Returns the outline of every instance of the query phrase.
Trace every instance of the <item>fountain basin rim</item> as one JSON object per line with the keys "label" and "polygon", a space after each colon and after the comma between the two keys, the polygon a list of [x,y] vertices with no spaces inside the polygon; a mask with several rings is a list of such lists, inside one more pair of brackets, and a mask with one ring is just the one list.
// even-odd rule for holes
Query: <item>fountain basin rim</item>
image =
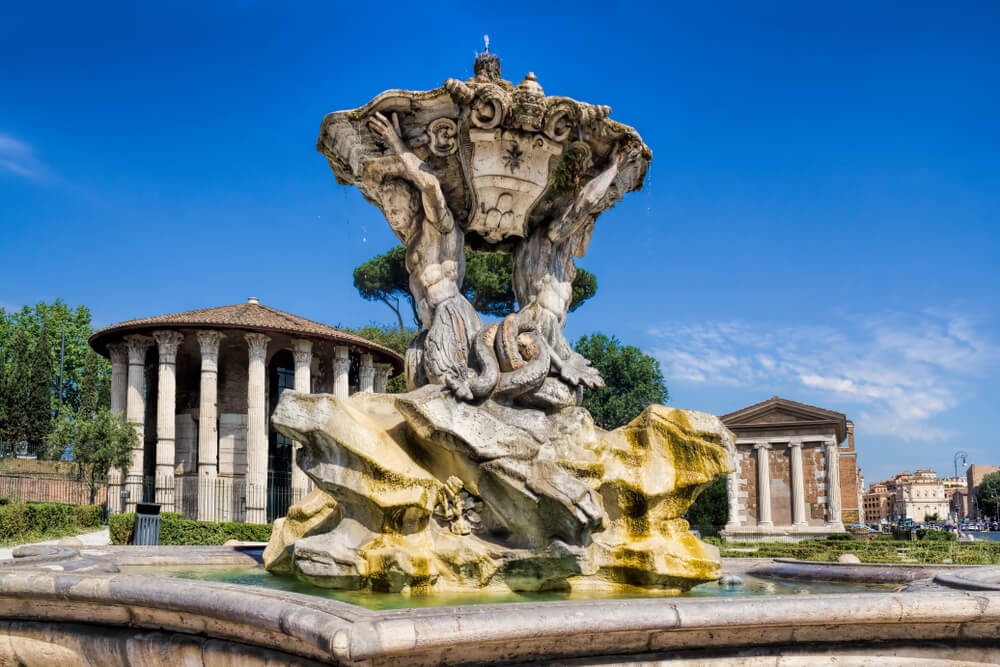
{"label": "fountain basin rim", "polygon": [[461,661],[529,660],[638,654],[661,650],[695,650],[705,648],[705,633],[712,633],[712,650],[757,646],[800,646],[805,643],[908,641],[913,639],[913,624],[920,624],[920,641],[990,641],[1000,650],[994,629],[1000,620],[1000,594],[951,591],[923,593],[869,593],[745,599],[665,598],[544,602],[371,611],[335,601],[224,584],[138,575],[84,574],[20,569],[0,572],[0,618],[53,623],[81,623],[195,634],[258,646],[316,660],[348,663],[367,660],[416,664]]}

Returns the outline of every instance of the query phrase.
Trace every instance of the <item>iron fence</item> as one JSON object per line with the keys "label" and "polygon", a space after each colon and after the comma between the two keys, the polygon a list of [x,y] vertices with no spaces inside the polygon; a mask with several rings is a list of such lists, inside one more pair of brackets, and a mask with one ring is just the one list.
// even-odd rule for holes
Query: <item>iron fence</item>
{"label": "iron fence", "polygon": [[62,474],[22,473],[0,472],[0,496],[14,502],[49,502],[82,505],[104,505],[107,500],[107,485],[104,479],[97,480],[92,486],[87,478],[76,473]]}
{"label": "iron fence", "polygon": [[187,476],[163,477],[130,475],[120,482],[111,481],[108,492],[112,512],[133,512],[138,502],[159,504],[162,511],[182,514],[185,518],[206,521],[269,523],[285,515],[291,504],[299,499],[298,494],[292,490],[290,474],[268,473],[266,487],[248,483],[243,477],[209,477]]}
{"label": "iron fence", "polygon": [[299,501],[302,491],[292,489],[290,473],[268,473],[266,486],[249,484],[242,477],[150,476],[131,475],[124,478],[114,474],[91,481],[83,471],[45,472],[0,470],[0,497],[13,502],[50,502],[102,506],[110,513],[134,512],[137,502],[158,503],[164,512],[175,512],[194,520],[267,523],[284,516],[292,503]]}

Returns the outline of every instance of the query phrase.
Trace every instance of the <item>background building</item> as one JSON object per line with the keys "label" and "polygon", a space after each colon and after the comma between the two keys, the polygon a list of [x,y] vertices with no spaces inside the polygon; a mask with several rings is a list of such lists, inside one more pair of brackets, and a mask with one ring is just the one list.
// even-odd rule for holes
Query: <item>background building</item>
{"label": "background building", "polygon": [[929,469],[919,469],[912,473],[907,472],[896,474],[893,478],[872,484],[870,488],[864,495],[864,504],[866,508],[866,516],[869,523],[889,523],[909,520],[915,523],[924,523],[928,521],[946,521],[952,516],[951,505],[954,495],[961,495],[964,491],[965,485],[955,478],[939,479],[935,472]]}
{"label": "background building", "polygon": [[108,498],[113,510],[131,510],[139,500],[159,503],[164,511],[174,511],[203,520],[226,520],[264,523],[284,514],[288,506],[309,490],[309,480],[294,463],[295,447],[291,441],[270,428],[269,418],[283,389],[334,394],[344,398],[354,391],[385,391],[388,378],[402,370],[403,360],[394,351],[338,329],[263,305],[253,296],[246,303],[133,320],[105,328],[91,335],[90,346],[112,360],[111,410],[125,414],[140,435],[140,445],[133,452],[131,468],[125,479],[113,479]]}
{"label": "background building", "polygon": [[728,477],[729,519],[724,533],[728,539],[798,539],[820,536],[844,531],[844,523],[859,523],[864,512],[861,501],[862,478],[857,466],[853,426],[842,413],[775,397],[720,417],[736,436],[735,473]]}

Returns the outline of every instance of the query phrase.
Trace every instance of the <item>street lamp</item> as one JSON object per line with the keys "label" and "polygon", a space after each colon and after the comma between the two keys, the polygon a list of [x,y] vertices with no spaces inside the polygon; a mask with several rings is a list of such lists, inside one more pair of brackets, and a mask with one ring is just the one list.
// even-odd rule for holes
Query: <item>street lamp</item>
{"label": "street lamp", "polygon": [[958,461],[960,457],[962,461],[963,467],[967,467],[967,452],[960,450],[955,453],[954,458],[954,475],[957,479],[958,475]]}

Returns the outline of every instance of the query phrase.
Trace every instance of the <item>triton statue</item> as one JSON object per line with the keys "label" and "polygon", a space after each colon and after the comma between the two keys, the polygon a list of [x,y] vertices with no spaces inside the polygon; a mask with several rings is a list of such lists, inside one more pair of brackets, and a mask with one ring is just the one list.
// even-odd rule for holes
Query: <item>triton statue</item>
{"label": "triton statue", "polygon": [[[277,523],[264,560],[271,571],[291,573],[322,586],[390,590],[499,587],[516,590],[632,586],[681,590],[719,576],[718,553],[692,536],[682,514],[704,486],[732,467],[733,436],[714,416],[653,405],[626,427],[610,432],[600,430],[580,403],[583,390],[604,385],[598,371],[569,345],[563,333],[571,298],[575,258],[585,255],[597,217],[643,183],[652,155],[635,130],[609,119],[610,108],[545,94],[531,72],[516,87],[502,78],[498,57],[487,52],[476,58],[473,78],[426,92],[388,90],[360,108],[329,114],[322,122],[318,145],[339,183],[356,186],[382,213],[405,247],[410,289],[427,329],[412,342],[406,358],[407,394],[358,394],[346,399],[285,391],[271,421],[277,429],[304,444],[297,461],[318,488]],[[461,291],[465,248],[510,253],[518,310],[486,326]]]}

